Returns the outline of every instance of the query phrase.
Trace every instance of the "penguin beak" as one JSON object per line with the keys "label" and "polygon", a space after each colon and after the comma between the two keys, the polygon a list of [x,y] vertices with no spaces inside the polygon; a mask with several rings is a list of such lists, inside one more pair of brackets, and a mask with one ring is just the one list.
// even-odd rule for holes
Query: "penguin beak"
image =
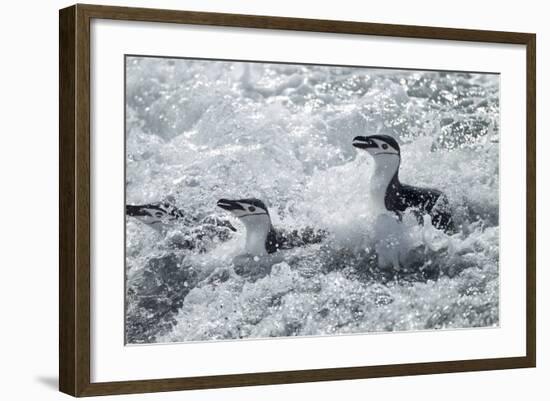
{"label": "penguin beak", "polygon": [[357,148],[362,149],[373,148],[377,148],[378,146],[373,140],[368,137],[364,136],[358,136],[353,139],[352,145]]}
{"label": "penguin beak", "polygon": [[221,199],[217,202],[217,206],[223,209],[228,211],[239,210],[245,210],[238,202],[226,199]]}
{"label": "penguin beak", "polygon": [[149,212],[144,208],[141,206],[130,205],[126,205],[126,215],[135,217],[146,216],[151,216]]}

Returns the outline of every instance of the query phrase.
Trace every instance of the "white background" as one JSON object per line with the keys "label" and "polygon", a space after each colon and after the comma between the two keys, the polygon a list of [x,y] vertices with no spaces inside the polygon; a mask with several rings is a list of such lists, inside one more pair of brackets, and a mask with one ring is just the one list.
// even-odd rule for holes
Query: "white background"
{"label": "white background", "polygon": [[[92,358],[91,381],[96,382],[269,371],[276,371],[437,361],[525,356],[525,273],[517,267],[525,264],[525,246],[515,246],[519,238],[525,238],[525,142],[516,139],[525,135],[525,46],[494,45],[458,42],[395,39],[319,34],[291,34],[287,32],[203,27],[99,20],[92,24],[92,178]],[[504,217],[500,227],[501,260],[500,265],[500,329],[458,330],[302,338],[175,344],[160,346],[122,347],[124,303],[123,261],[124,239],[123,230],[112,230],[113,226],[123,227],[125,222],[122,210],[124,202],[124,136],[112,134],[124,132],[124,88],[124,53],[137,54],[249,59],[358,65],[377,65],[389,67],[428,68],[500,72],[501,108],[501,178],[501,212]],[[223,34],[223,43],[218,39]]]}
{"label": "white background", "polygon": [[[0,393],[4,399],[60,399],[66,397],[55,391],[57,379],[57,55],[57,9],[71,3],[53,0],[47,2],[29,1],[5,5],[2,13],[1,34],[0,87],[2,142],[0,149],[0,165],[2,189],[0,202],[1,220],[2,279],[0,293],[2,320],[0,335],[2,381]],[[550,318],[545,314],[550,298],[543,290],[548,253],[543,253],[543,233],[550,214],[542,208],[548,201],[548,189],[542,186],[544,173],[550,166],[545,150],[550,142],[543,134],[548,129],[548,120],[542,113],[550,107],[548,89],[547,44],[550,34],[543,2],[462,1],[444,6],[440,2],[402,1],[368,3],[354,1],[322,2],[288,1],[250,2],[245,0],[221,2],[207,0],[185,1],[121,1],[125,5],[262,14],[409,24],[536,32],[538,36],[538,146],[539,194],[538,229],[539,243],[538,272],[539,360],[537,369],[474,373],[276,386],[118,397],[122,399],[256,400],[305,399],[395,399],[399,398],[433,400],[496,399],[500,400],[525,399],[542,400],[548,397],[546,379],[550,373],[550,351],[543,339]]]}

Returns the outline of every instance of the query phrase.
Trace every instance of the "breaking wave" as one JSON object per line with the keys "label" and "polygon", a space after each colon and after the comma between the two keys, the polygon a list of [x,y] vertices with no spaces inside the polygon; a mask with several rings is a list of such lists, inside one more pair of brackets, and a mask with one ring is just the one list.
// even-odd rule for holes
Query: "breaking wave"
{"label": "breaking wave", "polygon": [[[260,261],[238,256],[244,241],[243,227],[236,221],[231,223],[239,230],[223,242],[215,237],[198,250],[183,250],[174,245],[189,228],[176,225],[166,232],[156,231],[131,218],[127,218],[126,271],[126,334],[128,343],[164,342],[439,329],[496,326],[499,320],[499,79],[497,75],[312,66],[128,57],[127,68],[127,162],[126,191],[128,203],[153,202],[173,194],[180,209],[200,217],[228,217],[214,205],[219,198],[262,198],[270,209],[274,225],[287,228],[315,227],[331,233],[323,243],[281,252]],[[389,134],[400,140],[402,159],[399,179],[408,184],[437,188],[447,193],[459,233],[448,235],[434,228],[427,217],[421,226],[413,215],[406,212],[401,222],[374,209],[369,201],[369,182],[374,162],[350,145],[354,135]]]}

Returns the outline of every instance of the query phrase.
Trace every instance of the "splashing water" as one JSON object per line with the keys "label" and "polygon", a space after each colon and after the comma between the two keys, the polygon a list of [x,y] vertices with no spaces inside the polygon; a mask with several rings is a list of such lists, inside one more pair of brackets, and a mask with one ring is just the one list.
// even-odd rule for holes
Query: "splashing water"
{"label": "splashing water", "polygon": [[[173,195],[179,208],[197,217],[229,217],[215,207],[217,199],[257,197],[267,202],[275,227],[296,228],[311,226],[331,233],[323,243],[281,252],[270,258],[248,258],[240,255],[244,242],[244,227],[235,221],[238,232],[228,234],[228,242],[206,236],[198,250],[179,249],[177,244],[190,228],[176,225],[167,232],[158,232],[128,217],[126,265],[127,292],[126,334],[128,343],[166,342],[436,329],[495,326],[499,321],[499,206],[499,81],[497,75],[188,60],[129,57],[127,61],[127,163],[126,190],[128,203],[147,203]],[[459,232],[450,236],[434,228],[428,215],[421,226],[410,211],[399,220],[376,209],[369,198],[369,181],[374,168],[370,157],[350,146],[354,135],[389,134],[401,141],[401,181],[407,184],[440,189],[447,194]]]}

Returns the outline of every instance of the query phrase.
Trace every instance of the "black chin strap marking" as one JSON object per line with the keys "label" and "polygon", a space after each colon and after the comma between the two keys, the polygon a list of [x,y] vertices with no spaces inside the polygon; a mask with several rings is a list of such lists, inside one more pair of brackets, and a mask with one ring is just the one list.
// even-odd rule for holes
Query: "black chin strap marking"
{"label": "black chin strap marking", "polygon": [[239,216],[240,218],[245,217],[259,215],[267,215],[267,213],[249,213],[251,214],[247,214]]}

